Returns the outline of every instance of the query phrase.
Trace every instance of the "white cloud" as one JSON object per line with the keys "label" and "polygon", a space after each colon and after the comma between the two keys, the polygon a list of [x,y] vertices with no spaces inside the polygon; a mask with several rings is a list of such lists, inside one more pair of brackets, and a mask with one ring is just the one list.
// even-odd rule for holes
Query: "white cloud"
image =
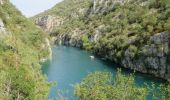
{"label": "white cloud", "polygon": [[43,11],[48,9],[52,7],[59,2],[63,1],[61,0],[9,0],[25,15],[25,16],[30,17],[35,15],[41,12],[43,12]]}

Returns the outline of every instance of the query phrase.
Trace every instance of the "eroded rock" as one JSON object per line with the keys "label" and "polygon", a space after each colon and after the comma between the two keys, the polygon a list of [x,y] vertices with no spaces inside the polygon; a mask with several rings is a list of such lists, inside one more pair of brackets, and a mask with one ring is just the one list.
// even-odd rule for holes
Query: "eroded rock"
{"label": "eroded rock", "polygon": [[59,26],[63,24],[63,18],[59,17],[60,16],[55,16],[55,17],[51,15],[46,16],[40,17],[39,17],[35,19],[35,23],[43,29],[44,31],[49,32],[53,30],[54,28],[55,27]]}
{"label": "eroded rock", "polygon": [[123,66],[127,68],[135,69],[136,70],[145,73],[147,73],[155,75],[156,77],[160,77],[166,79],[168,78],[169,80],[170,72],[169,60],[168,60],[170,55],[169,54],[170,46],[169,48],[170,38],[170,32],[161,32],[163,33],[158,33],[152,36],[150,39],[151,44],[147,45],[145,45],[140,49],[141,53],[141,55],[139,55],[139,57],[132,59],[131,58],[128,54],[129,54],[128,50],[125,51],[125,57],[122,59],[121,64]]}
{"label": "eroded rock", "polygon": [[5,33],[6,31],[3,21],[0,19],[0,33]]}

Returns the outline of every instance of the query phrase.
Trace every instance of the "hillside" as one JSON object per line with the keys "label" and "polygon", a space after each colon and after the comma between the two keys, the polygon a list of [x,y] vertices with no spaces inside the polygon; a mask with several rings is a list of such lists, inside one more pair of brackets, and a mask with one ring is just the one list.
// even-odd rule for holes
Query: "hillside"
{"label": "hillside", "polygon": [[52,41],[56,43],[87,49],[97,55],[120,64],[121,65],[126,68],[133,69],[140,72],[145,73],[151,74],[157,77],[165,79],[169,79],[170,77],[170,42],[170,0],[106,0],[108,1],[100,0],[95,0],[91,1],[85,0],[65,0],[52,8],[32,18],[35,22],[38,25],[45,31],[49,32],[52,37]]}
{"label": "hillside", "polygon": [[10,0],[0,0],[0,100],[42,100],[46,98],[47,98],[48,92],[48,84],[46,80],[42,74],[40,70],[40,60],[49,56],[49,46],[47,43],[48,39],[46,34],[36,27],[34,23],[24,17],[9,1]]}

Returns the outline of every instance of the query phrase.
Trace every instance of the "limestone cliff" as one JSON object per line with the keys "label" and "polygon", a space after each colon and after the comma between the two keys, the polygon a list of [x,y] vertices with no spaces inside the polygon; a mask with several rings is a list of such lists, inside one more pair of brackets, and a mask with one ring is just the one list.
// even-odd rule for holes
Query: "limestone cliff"
{"label": "limestone cliff", "polygon": [[[84,48],[94,53],[112,61],[114,61],[122,65],[123,67],[133,69],[140,72],[144,73],[148,73],[160,78],[169,79],[170,77],[170,57],[170,31],[169,33],[170,27],[170,21],[169,17],[170,3],[168,0],[157,1],[151,0],[86,0],[77,0],[73,3],[68,0],[64,0],[63,2],[57,5],[51,9],[41,14],[34,17],[35,22],[40,24],[45,22],[45,26],[44,30],[48,29],[51,36],[52,36],[52,40],[56,43],[77,47]],[[55,13],[54,17],[59,16],[64,19],[57,19],[55,23],[63,23],[54,25],[53,24],[47,25],[52,22],[47,20],[46,21],[36,20],[42,18],[48,15],[50,16]],[[65,8],[64,4],[68,6]],[[71,8],[73,10],[67,10]],[[53,27],[51,28],[47,28],[46,27]],[[63,7],[65,9],[60,9]]]}
{"label": "limestone cliff", "polygon": [[5,29],[3,21],[0,19],[0,33],[2,33],[6,32],[6,29]]}
{"label": "limestone cliff", "polygon": [[[146,45],[142,45],[144,46],[140,48],[140,52],[141,51],[138,57],[137,58],[133,58],[131,55],[131,51],[132,52],[130,49],[126,49],[124,53],[125,53],[124,56],[125,54],[124,58],[121,59],[121,63],[120,64],[125,67],[128,68],[134,69],[141,72],[145,73],[149,73],[155,75],[156,77],[160,77],[165,79],[169,79],[170,75],[170,65],[169,61],[170,61],[169,55],[170,45],[170,33],[169,31],[167,32],[158,33],[150,37],[149,41],[150,43]],[[110,58],[113,59],[115,58]]]}
{"label": "limestone cliff", "polygon": [[43,29],[44,31],[49,32],[53,30],[54,28],[59,26],[62,25],[63,21],[63,19],[57,16],[47,15],[48,16],[39,17],[35,19],[35,23]]}

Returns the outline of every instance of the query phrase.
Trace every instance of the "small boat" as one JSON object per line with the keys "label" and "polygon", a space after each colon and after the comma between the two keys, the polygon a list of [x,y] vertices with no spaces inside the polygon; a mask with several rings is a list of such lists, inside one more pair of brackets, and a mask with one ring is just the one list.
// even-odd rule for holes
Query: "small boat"
{"label": "small boat", "polygon": [[96,58],[94,56],[90,56],[91,60],[92,59]]}

